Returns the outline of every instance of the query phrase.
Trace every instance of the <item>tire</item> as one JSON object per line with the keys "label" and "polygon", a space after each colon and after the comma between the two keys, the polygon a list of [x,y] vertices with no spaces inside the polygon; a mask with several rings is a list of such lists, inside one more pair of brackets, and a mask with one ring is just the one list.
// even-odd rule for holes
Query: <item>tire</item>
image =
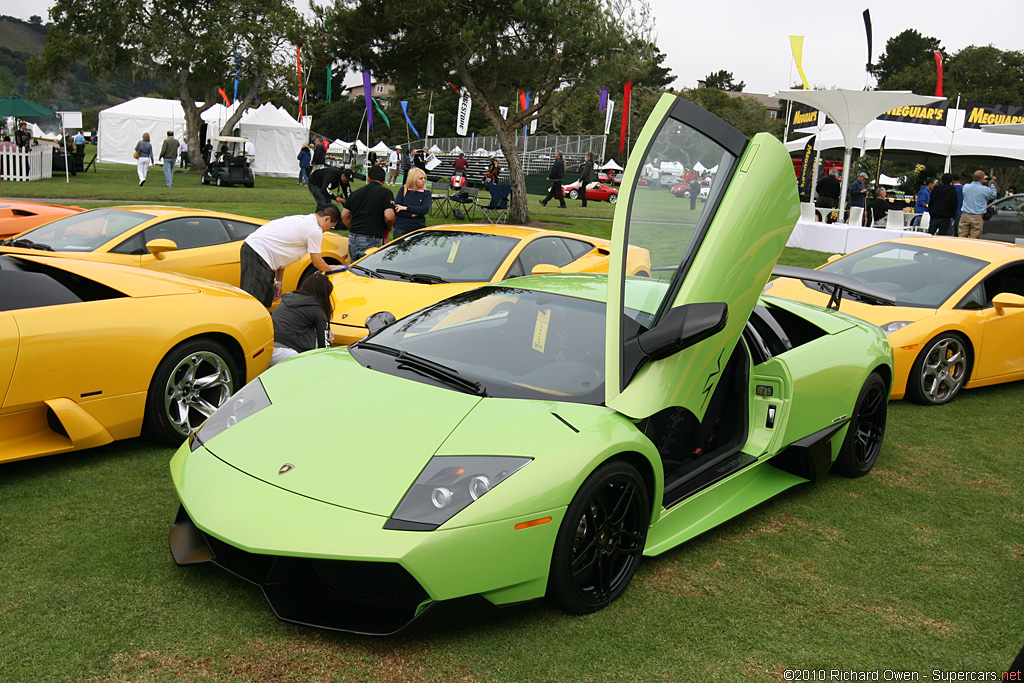
{"label": "tire", "polygon": [[831,471],[853,478],[865,476],[873,467],[880,451],[885,431],[889,390],[885,381],[878,373],[872,372],[867,379],[858,396],[853,415],[845,438]]}
{"label": "tire", "polygon": [[226,185],[227,184],[223,181],[223,177],[222,175],[218,175],[216,179],[216,184],[218,187],[222,187]]}
{"label": "tire", "polygon": [[241,387],[242,377],[230,354],[221,343],[209,339],[197,338],[185,341],[172,348],[159,364],[151,382],[147,395],[143,431],[149,439],[177,446],[216,409],[225,403],[235,390]]}
{"label": "tire", "polygon": [[691,190],[687,190],[683,192],[682,197],[685,198],[689,198],[691,194]]}
{"label": "tire", "polygon": [[611,196],[610,194],[608,201],[612,204],[616,204],[618,195],[616,194],[612,194]]}
{"label": "tire", "polygon": [[651,513],[647,489],[635,467],[622,461],[611,461],[600,466],[585,481],[571,502],[557,534],[552,559],[547,591],[547,599],[571,614],[586,614],[600,610],[618,598],[627,588],[636,570],[645,544]]}
{"label": "tire", "polygon": [[[318,270],[312,263],[303,272],[300,276],[296,286],[296,290],[301,286],[305,279],[314,273]],[[333,258],[325,258],[324,261],[331,265],[341,265],[340,262]]]}
{"label": "tire", "polygon": [[968,380],[972,363],[972,355],[966,340],[962,335],[952,332],[944,332],[928,342],[915,361],[909,374],[906,394],[913,402],[923,405],[940,405],[950,402],[959,392]]}
{"label": "tire", "polygon": [[210,179],[208,175],[204,172],[201,177],[201,183],[204,185],[209,185],[210,183]]}
{"label": "tire", "polygon": [[575,200],[579,198],[579,192],[575,189],[569,190],[568,197],[571,199]]}

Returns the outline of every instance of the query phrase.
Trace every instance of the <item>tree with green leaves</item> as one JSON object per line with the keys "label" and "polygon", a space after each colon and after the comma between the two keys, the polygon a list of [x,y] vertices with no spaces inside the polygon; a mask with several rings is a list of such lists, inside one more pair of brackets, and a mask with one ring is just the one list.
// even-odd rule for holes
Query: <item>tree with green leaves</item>
{"label": "tree with green leaves", "polygon": [[[334,4],[316,9],[318,24],[311,33],[329,38],[326,48],[337,55],[346,55],[356,67],[368,70],[378,79],[427,91],[450,80],[469,91],[474,107],[481,111],[500,142],[512,182],[510,217],[513,222],[526,223],[529,219],[525,180],[515,133],[534,119],[551,116],[576,90],[597,90],[600,86],[621,83],[634,73],[645,73],[644,62],[651,53],[647,32],[651,20],[646,3],[633,7],[629,0],[494,0],[484,3],[467,0],[421,0],[411,3],[388,0],[335,0]],[[521,112],[516,105],[519,90],[532,92],[530,107]],[[501,105],[509,107],[507,120],[500,113]]]}
{"label": "tree with green leaves", "polygon": [[[127,74],[159,77],[169,83],[185,111],[186,133],[190,141],[198,141],[202,113],[221,99],[217,89],[231,90],[234,79],[240,79],[238,106],[222,130],[228,134],[273,76],[281,50],[299,18],[289,0],[193,0],[185,4],[177,0],[57,0],[50,11],[51,22],[43,54],[30,65],[33,77],[53,84],[64,79],[71,66],[84,59],[92,76]],[[198,144],[189,145],[190,164],[201,167],[201,151]]]}
{"label": "tree with green leaves", "polygon": [[[921,94],[933,94],[936,81],[934,54],[935,50],[942,51],[941,43],[935,38],[921,35],[916,29],[908,29],[887,40],[885,50],[876,63],[869,66],[869,72],[876,77],[878,90],[895,90],[908,89]],[[931,71],[931,92],[924,92],[925,84],[918,80],[908,84],[910,78],[919,79],[928,72],[929,64]]]}
{"label": "tree with green leaves", "polygon": [[734,80],[734,76],[732,72],[725,70],[721,70],[708,74],[704,80],[706,88],[716,88],[720,90],[732,92],[742,92],[745,86],[745,82],[741,81],[737,83]]}

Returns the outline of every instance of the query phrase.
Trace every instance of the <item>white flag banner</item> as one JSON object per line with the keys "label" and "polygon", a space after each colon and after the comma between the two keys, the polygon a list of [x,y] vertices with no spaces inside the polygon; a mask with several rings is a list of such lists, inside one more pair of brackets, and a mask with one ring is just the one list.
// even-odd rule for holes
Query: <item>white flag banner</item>
{"label": "white flag banner", "polygon": [[465,136],[468,131],[469,120],[471,108],[471,98],[467,87],[463,87],[461,91],[457,119],[457,125],[456,132],[458,136]]}
{"label": "white flag banner", "polygon": [[432,112],[428,114],[426,129],[426,137],[432,137],[434,134],[434,115]]}
{"label": "white flag banner", "polygon": [[604,134],[608,136],[612,122],[612,114],[614,103],[611,99],[608,99],[606,103],[606,117],[604,130]]}
{"label": "white flag banner", "polygon": [[[538,123],[538,119],[534,118],[531,122],[529,131],[531,135],[536,134]],[[540,108],[537,102],[538,108],[538,113]]]}
{"label": "white flag banner", "polygon": [[503,119],[507,119],[507,116],[509,108],[506,106],[500,106],[499,109]]}

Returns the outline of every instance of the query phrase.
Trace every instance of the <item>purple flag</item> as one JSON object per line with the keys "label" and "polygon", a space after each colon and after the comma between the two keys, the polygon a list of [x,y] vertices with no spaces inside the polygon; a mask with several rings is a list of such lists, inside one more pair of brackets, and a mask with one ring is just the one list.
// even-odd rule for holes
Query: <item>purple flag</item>
{"label": "purple flag", "polygon": [[608,91],[607,87],[601,87],[600,94],[599,109],[599,113],[604,112],[607,102],[608,96]]}
{"label": "purple flag", "polygon": [[371,86],[371,78],[369,72],[364,70],[362,73],[363,77],[364,97],[369,131],[373,131],[373,115],[371,103],[372,99]]}

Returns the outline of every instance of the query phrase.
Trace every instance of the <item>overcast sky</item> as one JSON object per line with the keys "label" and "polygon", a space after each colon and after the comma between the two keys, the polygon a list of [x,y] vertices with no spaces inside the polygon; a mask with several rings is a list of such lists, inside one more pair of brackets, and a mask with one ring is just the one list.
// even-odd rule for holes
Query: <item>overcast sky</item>
{"label": "overcast sky", "polygon": [[[864,67],[868,57],[862,15],[864,8],[871,11],[874,41],[872,57],[875,61],[884,50],[886,40],[911,26],[927,36],[937,37],[946,50],[953,53],[967,46],[992,44],[1003,50],[1024,50],[1019,16],[1010,3],[976,5],[959,0],[841,2],[769,2],[765,0],[649,0],[655,17],[657,41],[676,80],[675,87],[695,87],[696,81],[721,68],[732,72],[737,80],[746,82],[746,91],[771,94],[800,80],[792,61],[788,35],[804,35],[803,67],[812,87],[836,87],[860,89],[869,84]],[[0,0],[0,14],[27,19],[34,13],[45,17],[52,0]],[[306,7],[306,0],[299,0],[298,4]]]}

